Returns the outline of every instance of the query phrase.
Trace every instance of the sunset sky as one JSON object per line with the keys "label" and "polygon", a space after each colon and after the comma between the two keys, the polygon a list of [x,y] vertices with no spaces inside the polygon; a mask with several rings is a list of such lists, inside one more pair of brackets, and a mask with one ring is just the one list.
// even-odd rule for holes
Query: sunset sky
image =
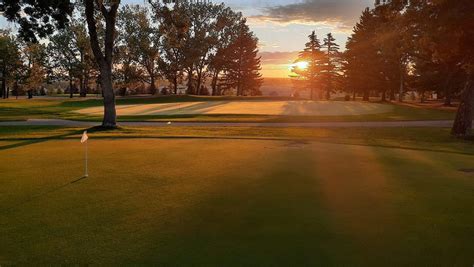
{"label": "sunset sky", "polygon": [[[253,1],[249,0],[225,0],[224,3],[236,10],[241,11],[248,19],[249,24],[260,41],[260,49],[262,57],[262,73],[264,77],[287,77],[289,73],[288,68],[299,50],[303,48],[308,35],[315,29],[321,40],[327,32],[332,32],[339,44],[343,47],[351,30],[364,8],[373,4],[374,0],[278,0],[274,1],[266,0]],[[144,0],[122,0],[124,4],[130,3],[143,4]],[[13,26],[7,24],[2,16],[0,20],[0,27]]]}

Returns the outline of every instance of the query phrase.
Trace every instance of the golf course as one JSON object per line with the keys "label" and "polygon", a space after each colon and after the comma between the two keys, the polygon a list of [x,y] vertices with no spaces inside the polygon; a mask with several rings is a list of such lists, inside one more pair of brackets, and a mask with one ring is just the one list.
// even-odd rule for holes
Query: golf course
{"label": "golf course", "polygon": [[[273,115],[296,116],[331,116],[356,115],[377,114],[390,112],[392,109],[389,105],[371,104],[356,102],[329,102],[321,101],[317,102],[313,101],[211,101],[193,102],[179,103],[132,105],[119,105],[116,110],[119,116],[167,115],[199,115],[204,114],[223,115],[227,114],[238,115]],[[99,107],[80,109],[76,112],[83,114],[88,114],[103,115],[103,108]]]}
{"label": "golf course", "polygon": [[474,267],[474,0],[334,0],[223,1],[153,0],[0,0],[0,267],[23,266],[293,267],[436,267]]}
{"label": "golf course", "polygon": [[[450,137],[449,128],[439,127],[372,128],[290,127],[265,127],[273,122],[316,122],[393,121],[398,117],[410,121],[450,120],[453,111],[375,103],[354,103],[353,114],[330,115],[321,113],[306,116],[299,114],[279,114],[282,101],[261,100],[265,114],[231,114],[183,114],[139,113],[153,105],[181,104],[195,105],[194,99],[146,98],[142,99],[118,99],[119,103],[133,106],[127,121],[134,121],[132,113],[143,121],[200,122],[198,126],[158,124],[154,126],[126,126],[107,131],[88,129],[88,177],[84,178],[84,144],[79,143],[85,127],[63,125],[47,126],[0,126],[0,244],[0,265],[122,265],[201,266],[395,266],[467,266],[473,263],[474,247],[471,243],[474,235],[474,148],[471,141],[464,141]],[[69,100],[59,98],[31,100],[25,109],[25,101],[0,101],[1,117],[17,118],[3,122],[11,123],[29,119],[59,118],[95,122],[94,112],[96,100]],[[228,107],[249,106],[249,100],[241,104],[239,99],[199,99],[209,107],[226,100]],[[335,110],[347,103],[334,101],[322,104]],[[258,127],[238,126],[239,122],[267,122]],[[212,123],[234,122],[231,127]],[[378,114],[367,114],[366,110],[380,110]]]}

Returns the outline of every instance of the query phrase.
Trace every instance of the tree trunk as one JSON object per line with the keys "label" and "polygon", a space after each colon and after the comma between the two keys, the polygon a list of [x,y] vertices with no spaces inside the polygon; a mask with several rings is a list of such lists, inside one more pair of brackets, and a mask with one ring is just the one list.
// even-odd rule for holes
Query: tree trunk
{"label": "tree trunk", "polygon": [[96,2],[105,20],[105,28],[104,51],[103,53],[99,43],[97,31],[97,22],[95,16],[95,7],[94,0],[84,0],[86,17],[90,40],[91,46],[95,59],[99,66],[101,79],[101,86],[104,99],[104,115],[102,125],[104,127],[116,127],[115,93],[114,93],[112,81],[112,77],[113,51],[115,39],[115,27],[118,8],[120,4],[120,0],[112,1],[108,9],[104,5],[101,0]]}
{"label": "tree trunk", "polygon": [[85,90],[84,81],[83,77],[80,77],[79,80],[80,90],[79,88],[80,93],[80,97],[85,97],[85,93],[84,95]]}
{"label": "tree trunk", "polygon": [[395,93],[396,90],[393,88],[390,90],[390,99],[391,101],[395,101],[396,100]]}
{"label": "tree trunk", "polygon": [[104,115],[102,125],[104,127],[116,127],[116,121],[115,94],[113,88],[111,70],[111,68],[104,67],[106,68],[101,69],[101,73],[106,74],[101,76],[101,84],[103,93],[104,109]]}
{"label": "tree trunk", "polygon": [[18,99],[19,94],[19,90],[18,79],[15,80],[14,88],[12,93],[14,93],[15,98]]}
{"label": "tree trunk", "polygon": [[353,92],[353,96],[352,97],[353,101],[356,101],[356,91],[354,88]]}
{"label": "tree trunk", "polygon": [[451,107],[452,105],[452,93],[451,86],[447,86],[445,93],[446,94],[444,100],[444,106]]}
{"label": "tree trunk", "polygon": [[179,94],[178,93],[178,78],[177,73],[173,78],[173,82],[175,95]]}
{"label": "tree trunk", "polygon": [[7,96],[6,87],[6,72],[4,68],[2,71],[2,80],[1,78],[2,86],[0,92],[0,98],[1,96],[4,100]]}
{"label": "tree trunk", "polygon": [[87,72],[85,72],[84,75],[84,93],[83,97],[87,97],[87,95],[89,92],[89,80],[90,78]]}
{"label": "tree trunk", "polygon": [[451,105],[452,97],[452,87],[451,82],[453,78],[457,71],[456,67],[455,69],[454,67],[450,72],[449,67],[447,71],[449,73],[446,80],[444,85],[445,97],[444,102],[444,106],[453,106]]}
{"label": "tree trunk", "polygon": [[212,84],[212,96],[216,96],[217,94],[217,87],[218,73],[220,73],[216,70],[213,75]]}
{"label": "tree trunk", "polygon": [[462,96],[461,102],[457,112],[453,127],[451,132],[453,136],[462,137],[469,137],[472,133],[472,124],[474,117],[473,118],[474,108],[474,85],[470,74],[468,76]]}
{"label": "tree trunk", "polygon": [[363,94],[363,101],[369,101],[369,93],[366,89]]}
{"label": "tree trunk", "polygon": [[201,91],[202,75],[202,71],[198,71],[197,84],[197,95],[201,95],[202,92]]}
{"label": "tree trunk", "polygon": [[386,91],[385,89],[382,93],[382,97],[381,100],[382,102],[386,102],[387,101],[386,98]]}
{"label": "tree trunk", "polygon": [[237,96],[241,96],[241,86],[240,79],[237,84]]}
{"label": "tree trunk", "polygon": [[155,77],[154,73],[151,73],[150,76],[150,86],[149,90],[150,94],[154,95],[156,92]]}
{"label": "tree trunk", "polygon": [[73,87],[72,83],[73,85],[71,74],[69,74],[69,86],[70,98],[73,98],[73,89],[72,85]]}
{"label": "tree trunk", "polygon": [[404,93],[404,86],[405,68],[402,63],[400,70],[400,77],[399,94],[398,101],[401,102],[403,102],[404,98],[403,99]]}
{"label": "tree trunk", "polygon": [[188,81],[187,88],[188,86],[187,90],[189,94],[193,94],[195,93],[194,90],[192,83],[193,83],[193,71],[191,68],[188,72]]}
{"label": "tree trunk", "polygon": [[7,93],[6,82],[4,78],[2,80],[1,96],[4,99],[8,98],[7,97]]}

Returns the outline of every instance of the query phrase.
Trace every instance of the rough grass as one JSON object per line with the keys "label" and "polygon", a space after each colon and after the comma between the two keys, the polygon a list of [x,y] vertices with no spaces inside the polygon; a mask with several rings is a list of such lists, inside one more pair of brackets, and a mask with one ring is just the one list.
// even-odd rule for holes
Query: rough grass
{"label": "rough grass", "polygon": [[[78,180],[82,174],[83,146],[76,140],[45,140],[0,150],[0,265],[119,265],[208,266],[471,266],[473,258],[474,214],[471,207],[474,202],[474,176],[458,170],[473,167],[473,155],[389,148],[364,145],[347,145],[302,141],[195,139],[97,139],[92,132],[90,143],[90,178]],[[73,129],[47,128],[42,130],[56,136]],[[28,131],[4,129],[2,134],[24,136]],[[389,139],[397,139],[390,129],[385,132]],[[439,135],[435,134],[429,137],[434,145]],[[360,137],[368,132],[351,133]],[[131,129],[122,129],[121,137]]]}
{"label": "rough grass", "polygon": [[[359,115],[347,116],[279,116],[257,115],[234,115],[230,114],[204,115],[161,115],[139,116],[125,116],[119,117],[119,121],[190,121],[225,122],[306,122],[329,121],[385,121],[408,120],[436,120],[453,119],[454,115],[454,111],[408,106],[403,106],[393,105],[391,112],[380,114]],[[80,114],[73,112],[84,108],[95,107],[102,105],[102,99],[60,99],[51,98],[47,99],[35,99],[31,100],[25,99],[16,100],[12,99],[6,100],[0,100],[0,121],[25,120],[35,118],[58,118],[75,120],[100,121],[102,117]],[[151,104],[204,101],[238,101],[245,98],[227,97],[202,97],[180,96],[172,96],[168,97],[142,98],[117,98],[117,105]],[[264,101],[279,100],[288,100],[288,98],[253,98],[251,99]]]}

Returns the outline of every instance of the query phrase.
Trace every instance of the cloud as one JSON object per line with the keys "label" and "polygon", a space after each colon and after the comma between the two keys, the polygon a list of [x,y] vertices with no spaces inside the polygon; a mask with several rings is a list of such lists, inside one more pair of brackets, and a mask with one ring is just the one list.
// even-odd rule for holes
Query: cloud
{"label": "cloud", "polygon": [[292,63],[298,56],[299,52],[295,51],[296,52],[262,52],[260,53],[262,66],[263,65],[287,65]]}
{"label": "cloud", "polygon": [[273,22],[284,24],[316,24],[329,25],[337,28],[341,30],[347,30],[352,28],[364,8],[372,3],[372,0],[305,0],[301,2],[284,5],[280,5],[268,7],[262,9],[262,14],[253,16],[250,18],[253,20]]}

